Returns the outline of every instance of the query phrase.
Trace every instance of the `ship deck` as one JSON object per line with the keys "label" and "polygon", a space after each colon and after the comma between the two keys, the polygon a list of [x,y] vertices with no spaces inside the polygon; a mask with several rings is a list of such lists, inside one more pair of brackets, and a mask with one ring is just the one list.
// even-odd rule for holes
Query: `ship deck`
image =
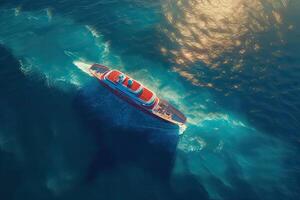
{"label": "ship deck", "polygon": [[[135,80],[117,70],[112,70],[108,75],[106,78],[115,84],[122,84],[128,91],[133,93],[137,95],[135,96],[144,102],[148,102],[152,100],[155,95],[152,91],[148,89]],[[123,81],[121,82],[119,82],[119,76],[122,74],[125,76]],[[129,85],[128,82],[130,78],[132,81],[132,85]]]}
{"label": "ship deck", "polygon": [[153,109],[153,113],[169,121],[173,121],[177,122],[181,124],[183,124],[186,122],[186,118],[184,114],[177,109],[169,103],[169,102],[162,99],[161,98],[157,106]]}
{"label": "ship deck", "polygon": [[[123,91],[127,91],[129,97],[137,99],[141,102],[143,102],[143,106],[148,110],[151,110],[153,114],[167,121],[180,125],[184,124],[186,121],[185,115],[178,110],[167,101],[160,99],[150,90],[145,87],[137,81],[117,70],[110,70],[105,66],[94,64],[90,69],[91,73],[100,80],[106,80],[115,85]],[[129,85],[128,83],[131,78],[133,84]],[[120,80],[120,75],[123,75],[121,81]]]}

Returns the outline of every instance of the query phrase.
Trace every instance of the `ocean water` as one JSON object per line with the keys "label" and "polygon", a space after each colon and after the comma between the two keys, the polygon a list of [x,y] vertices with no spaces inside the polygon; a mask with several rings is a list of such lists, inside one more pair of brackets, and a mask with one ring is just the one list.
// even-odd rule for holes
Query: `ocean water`
{"label": "ocean water", "polygon": [[[300,199],[300,100],[300,0],[176,0],[172,1],[112,0],[0,0],[0,200],[17,199],[139,199],[184,200],[188,199],[237,200]],[[184,112],[188,118],[187,127],[182,136],[178,129],[152,118],[124,103],[99,85],[86,71],[86,63],[102,63],[126,72],[143,83]]]}

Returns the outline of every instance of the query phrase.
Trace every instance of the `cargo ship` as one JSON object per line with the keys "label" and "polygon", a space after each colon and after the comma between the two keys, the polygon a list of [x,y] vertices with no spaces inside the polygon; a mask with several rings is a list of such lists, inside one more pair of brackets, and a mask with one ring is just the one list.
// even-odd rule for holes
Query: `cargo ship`
{"label": "cargo ship", "polygon": [[107,88],[116,95],[137,108],[163,121],[177,125],[180,127],[184,126],[186,119],[185,115],[173,106],[167,101],[160,98],[152,91],[136,80],[118,70],[111,69],[106,66],[98,64],[94,64],[89,67],[89,72],[96,78],[97,78],[102,85]]}

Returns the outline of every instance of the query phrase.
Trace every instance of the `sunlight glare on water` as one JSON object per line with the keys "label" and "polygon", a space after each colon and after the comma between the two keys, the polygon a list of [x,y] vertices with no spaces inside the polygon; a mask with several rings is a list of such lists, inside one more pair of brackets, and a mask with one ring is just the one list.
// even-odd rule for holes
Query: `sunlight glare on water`
{"label": "sunlight glare on water", "polygon": [[191,1],[179,0],[174,3],[167,1],[164,6],[165,16],[167,22],[167,26],[161,27],[163,31],[170,40],[178,46],[171,49],[162,45],[161,52],[172,57],[174,64],[173,70],[190,81],[195,85],[212,87],[213,83],[205,83],[201,82],[201,72],[195,73],[196,69],[192,69],[194,63],[201,62],[206,64],[206,67],[215,68],[223,64],[232,64],[232,70],[243,67],[244,62],[242,58],[236,61],[229,56],[225,56],[222,54],[233,52],[242,56],[248,52],[257,51],[261,48],[254,35],[263,32],[267,31],[274,26],[280,26],[282,23],[282,14],[288,6],[288,0],[270,0],[266,1],[256,0],[251,1],[243,0],[221,0],[203,1],[193,0]]}
{"label": "sunlight glare on water", "polygon": [[[108,199],[152,199],[250,200],[299,199],[299,134],[300,124],[299,89],[300,82],[299,57],[300,35],[299,0],[235,0],[119,1],[67,0],[55,2],[48,0],[0,1],[0,111],[0,199]],[[179,138],[178,131],[134,108],[102,87],[89,73],[88,68],[95,62],[121,71],[136,79],[184,113],[188,118],[184,133]]]}

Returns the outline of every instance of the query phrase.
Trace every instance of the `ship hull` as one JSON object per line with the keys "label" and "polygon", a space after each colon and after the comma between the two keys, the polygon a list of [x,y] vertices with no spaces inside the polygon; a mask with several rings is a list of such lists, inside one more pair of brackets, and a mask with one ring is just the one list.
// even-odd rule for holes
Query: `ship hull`
{"label": "ship hull", "polygon": [[[110,69],[105,66],[99,65],[98,64],[94,64],[91,68],[96,65],[96,66],[105,67],[103,74],[96,74],[91,70],[90,70],[92,74],[93,75],[98,79],[99,83],[117,96],[136,108],[146,113],[155,118],[170,124],[177,125],[180,127],[184,125],[186,121],[186,117],[179,111],[166,101],[161,99],[158,97],[155,98],[155,103],[154,101],[153,105],[147,106],[141,104],[137,102],[126,94],[116,88],[111,87],[105,80],[105,76],[104,76],[107,71],[105,71]],[[158,106],[162,106],[166,109],[163,111],[171,113],[170,114],[170,115],[175,116],[177,115],[177,120],[169,118],[171,117],[169,116],[162,116],[162,114],[156,109]]]}
{"label": "ship hull", "polygon": [[172,124],[174,125],[178,125],[180,126],[184,124],[179,124],[171,122],[154,114],[151,109],[146,109],[145,107],[141,106],[133,101],[129,98],[121,94],[117,91],[108,86],[102,81],[99,80],[100,84],[107,89],[112,92],[120,98],[128,103],[132,106],[140,110],[149,115],[166,123]]}

